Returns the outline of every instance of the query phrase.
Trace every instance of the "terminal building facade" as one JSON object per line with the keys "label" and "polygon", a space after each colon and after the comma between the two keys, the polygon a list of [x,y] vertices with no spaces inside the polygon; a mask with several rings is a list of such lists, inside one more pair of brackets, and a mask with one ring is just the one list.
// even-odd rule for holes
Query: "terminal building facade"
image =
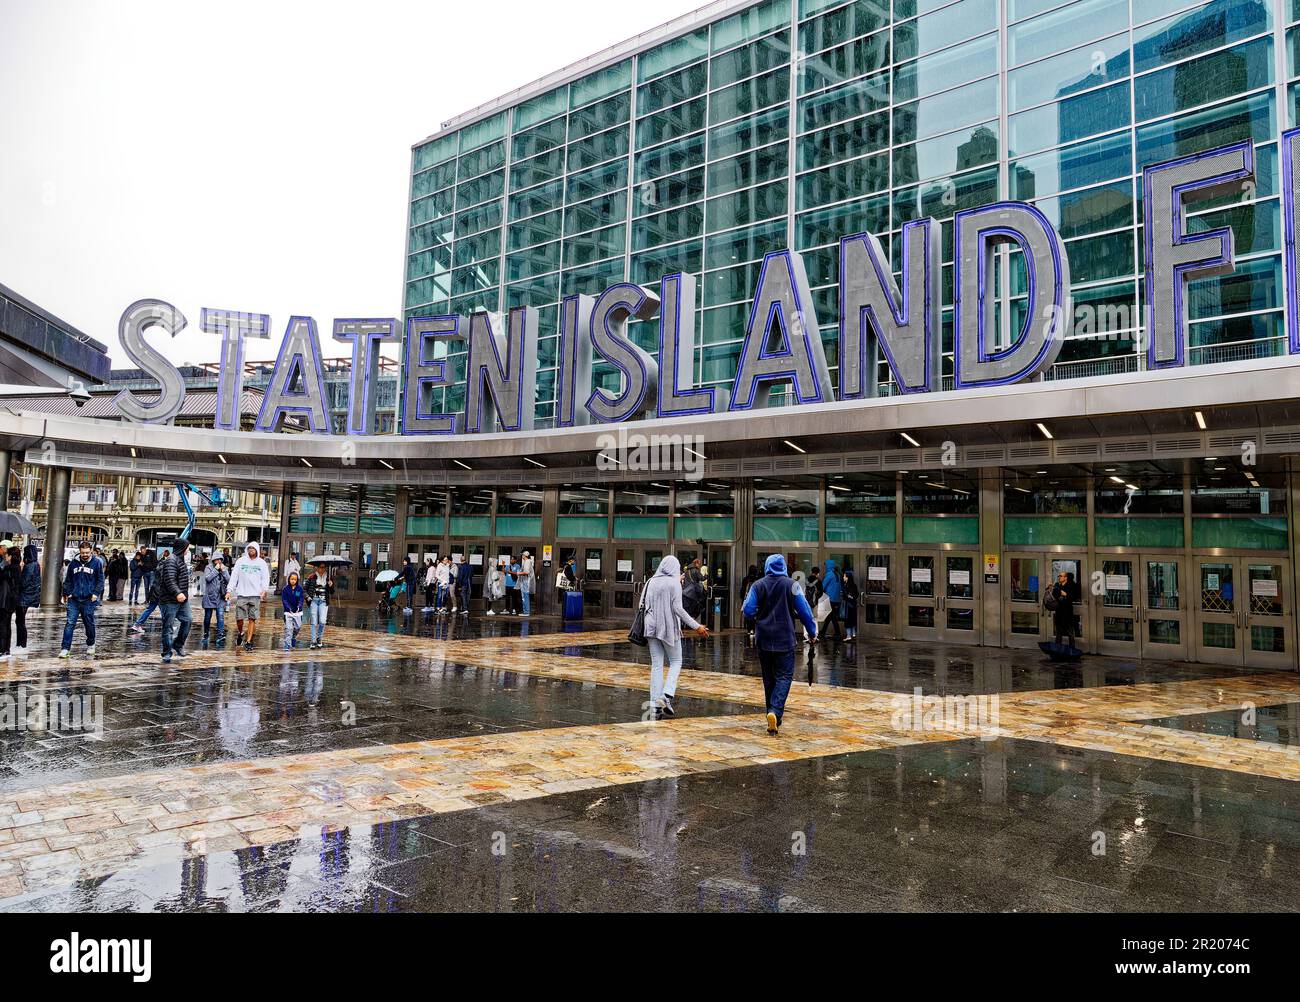
{"label": "terminal building facade", "polygon": [[[455,118],[413,149],[403,280],[404,320],[535,307],[538,327],[531,426],[498,435],[338,437],[213,431],[204,441],[124,424],[91,456],[83,421],[0,423],[11,445],[32,457],[37,434],[66,443],[64,461],[122,475],[164,467],[188,478],[283,491],[280,550],[348,553],[364,571],[398,565],[404,555],[463,553],[476,567],[525,550],[578,565],[591,616],[631,618],[639,584],[666,553],[703,558],[714,574],[713,611],[720,625],[736,625],[745,569],[779,551],[799,570],[830,560],[856,573],[863,636],[1006,646],[1033,645],[1052,632],[1042,593],[1060,570],[1081,582],[1080,645],[1095,653],[1295,669],[1300,362],[1286,331],[1295,257],[1287,253],[1283,133],[1296,125],[1298,14],[1291,2],[1146,0],[856,0],[722,0]],[[840,238],[862,232],[878,237],[897,273],[904,226],[926,216],[940,225],[942,353],[933,393],[903,393],[884,354],[872,355],[875,395],[802,405],[781,385],[762,408],[618,425],[629,435],[685,435],[681,465],[647,469],[607,443],[618,428],[560,421],[563,303],[622,282],[657,287],[666,273],[695,277],[695,349],[686,366],[695,387],[729,390],[735,380],[765,255],[790,248],[802,254],[833,392],[840,390]],[[1068,258],[1073,329],[1054,361],[1030,383],[954,391],[954,218],[966,210],[1004,201],[1030,202],[1058,232]],[[1237,188],[1187,204],[1186,233],[1234,232],[1232,269],[1185,284],[1186,348],[1177,367],[1151,366],[1146,338],[1145,168],[1244,143],[1254,170]],[[990,281],[994,346],[1013,343],[1032,295],[1021,255],[1000,250]],[[441,357],[453,379],[427,402],[446,413],[467,407],[468,356],[452,347]],[[659,323],[632,320],[628,335],[645,351],[658,348]],[[617,391],[624,375],[598,360],[593,383]],[[348,581],[355,593],[370,586],[363,571]]]}

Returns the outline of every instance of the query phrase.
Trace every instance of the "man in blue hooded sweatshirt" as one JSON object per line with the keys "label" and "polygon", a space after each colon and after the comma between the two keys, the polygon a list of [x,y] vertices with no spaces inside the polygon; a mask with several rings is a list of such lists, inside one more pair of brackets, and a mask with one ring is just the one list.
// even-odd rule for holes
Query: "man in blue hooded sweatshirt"
{"label": "man in blue hooded sweatshirt", "polygon": [[835,640],[839,643],[843,638],[843,630],[840,620],[840,608],[843,596],[840,575],[834,559],[826,559],[825,564],[825,572],[822,582],[822,589],[830,603],[830,611],[822,624],[824,637],[829,640],[831,625],[835,630]]}
{"label": "man in blue hooded sweatshirt", "polygon": [[777,735],[793,678],[796,643],[794,620],[798,616],[812,641],[816,640],[817,628],[808,602],[788,575],[783,555],[773,554],[767,558],[764,567],[765,575],[753,584],[744,601],[742,613],[756,621],[755,633],[765,690],[767,730],[769,735]]}

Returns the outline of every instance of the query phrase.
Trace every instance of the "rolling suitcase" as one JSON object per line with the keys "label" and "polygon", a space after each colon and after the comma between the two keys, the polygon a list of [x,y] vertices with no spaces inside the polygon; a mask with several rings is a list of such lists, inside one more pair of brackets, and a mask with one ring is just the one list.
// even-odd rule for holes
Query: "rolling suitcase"
{"label": "rolling suitcase", "polygon": [[563,617],[566,621],[583,619],[583,593],[580,591],[567,591],[565,595]]}

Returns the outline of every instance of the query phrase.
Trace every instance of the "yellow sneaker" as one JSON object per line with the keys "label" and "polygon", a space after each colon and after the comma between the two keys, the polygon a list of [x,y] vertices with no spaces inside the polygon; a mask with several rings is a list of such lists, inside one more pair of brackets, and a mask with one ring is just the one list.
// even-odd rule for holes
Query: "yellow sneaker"
{"label": "yellow sneaker", "polygon": [[768,736],[776,736],[778,733],[778,724],[776,714],[769,711],[766,715],[767,729]]}

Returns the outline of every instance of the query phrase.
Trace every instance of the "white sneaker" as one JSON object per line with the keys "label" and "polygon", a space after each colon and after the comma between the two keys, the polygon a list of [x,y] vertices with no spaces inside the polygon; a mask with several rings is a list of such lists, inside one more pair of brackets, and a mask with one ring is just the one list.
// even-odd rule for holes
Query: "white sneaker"
{"label": "white sneaker", "polygon": [[28,654],[28,648],[24,647],[15,647],[12,653],[16,655],[24,655]]}
{"label": "white sneaker", "polygon": [[492,616],[496,615],[495,611],[493,610],[488,610],[485,615]]}
{"label": "white sneaker", "polygon": [[95,652],[95,648],[92,644],[92,646],[87,647],[86,652],[88,656],[94,656]]}
{"label": "white sneaker", "polygon": [[70,657],[70,651],[65,649],[60,652],[58,656],[59,659],[66,659]]}

